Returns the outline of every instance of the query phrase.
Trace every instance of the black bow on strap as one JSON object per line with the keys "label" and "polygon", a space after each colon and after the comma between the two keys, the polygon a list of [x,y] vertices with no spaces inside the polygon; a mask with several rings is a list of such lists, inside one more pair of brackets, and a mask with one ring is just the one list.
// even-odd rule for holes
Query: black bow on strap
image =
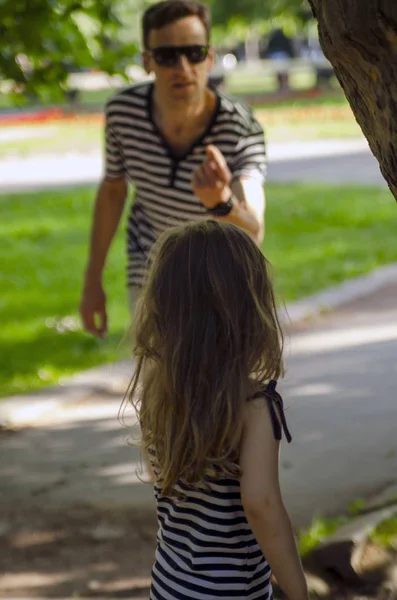
{"label": "black bow on strap", "polygon": [[276,390],[277,380],[271,380],[264,389],[254,394],[250,399],[253,399],[265,396],[269,401],[269,407],[273,428],[275,439],[280,441],[282,438],[282,433],[283,431],[287,441],[289,444],[292,439],[285,417],[282,397],[280,395]]}

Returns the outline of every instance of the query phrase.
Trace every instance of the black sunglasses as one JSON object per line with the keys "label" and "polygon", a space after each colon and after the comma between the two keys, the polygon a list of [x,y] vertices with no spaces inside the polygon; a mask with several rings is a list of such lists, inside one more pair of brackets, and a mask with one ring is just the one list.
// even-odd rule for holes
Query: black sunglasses
{"label": "black sunglasses", "polygon": [[190,64],[198,64],[204,61],[208,56],[210,47],[207,45],[187,45],[185,46],[164,46],[155,48],[148,52],[153,56],[155,61],[159,66],[172,67],[178,63],[181,55],[185,56]]}

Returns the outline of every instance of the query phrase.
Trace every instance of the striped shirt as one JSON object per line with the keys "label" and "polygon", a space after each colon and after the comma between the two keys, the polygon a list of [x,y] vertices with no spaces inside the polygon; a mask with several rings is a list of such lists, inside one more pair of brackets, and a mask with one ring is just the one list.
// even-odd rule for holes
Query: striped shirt
{"label": "striped shirt", "polygon": [[[246,518],[242,503],[239,480],[222,476],[218,478],[206,478],[206,486],[188,486],[180,481],[174,488],[175,496],[182,495],[183,501],[163,496],[159,484],[154,485],[159,527],[155,560],[152,570],[150,600],[215,600],[219,598],[226,600],[272,600],[271,569],[259,546]],[[291,438],[285,419],[282,400],[276,389],[276,381],[271,381],[264,390],[255,394],[252,398],[265,397],[268,402],[275,438],[280,440],[283,431],[289,443]],[[156,473],[155,452],[151,450],[152,467]]]}
{"label": "striped shirt", "polygon": [[232,174],[232,178],[251,177],[263,182],[266,168],[266,156],[263,130],[248,107],[238,101],[217,92],[216,110],[210,123],[203,135],[195,141],[185,155],[177,157],[167,143],[153,120],[153,95],[154,83],[145,83],[131,86],[120,92],[109,101],[106,108],[105,178],[110,179],[125,177],[135,188],[135,196],[127,224],[128,286],[141,286],[150,249],[161,233],[168,227],[199,219],[207,218],[206,210],[193,193],[191,182],[193,170],[202,163],[206,155],[206,146],[210,144],[216,145],[224,155]]}
{"label": "striped shirt", "polygon": [[207,479],[208,489],[192,489],[181,483],[176,486],[175,491],[186,495],[186,500],[176,501],[163,496],[159,487],[155,485],[155,493],[159,526],[155,561],[152,570],[151,600],[213,600],[217,598],[247,600],[268,600],[272,599],[271,569],[260,549],[247,521],[241,501],[239,480],[222,478],[218,480]]}

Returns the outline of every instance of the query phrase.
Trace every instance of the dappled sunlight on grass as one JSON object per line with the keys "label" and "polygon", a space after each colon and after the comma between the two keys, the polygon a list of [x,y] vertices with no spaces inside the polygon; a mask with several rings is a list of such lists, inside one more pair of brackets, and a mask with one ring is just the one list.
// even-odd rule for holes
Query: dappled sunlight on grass
{"label": "dappled sunlight on grass", "polygon": [[347,278],[368,272],[380,265],[397,260],[397,248],[394,241],[397,228],[397,212],[394,199],[389,191],[376,188],[338,187],[318,185],[267,185],[266,233],[263,249],[273,265],[278,294],[287,301],[295,299],[317,291]]}
{"label": "dappled sunlight on grass", "polygon": [[[0,246],[1,276],[0,318],[2,323],[0,338],[1,354],[7,358],[0,364],[0,395],[7,395],[26,391],[57,382],[66,375],[128,356],[130,351],[128,333],[130,319],[125,281],[125,220],[116,238],[109,258],[105,284],[109,305],[109,337],[105,340],[98,340],[82,332],[78,312],[78,307],[84,269],[87,255],[91,214],[95,192],[91,187],[82,189],[4,196],[0,200]],[[394,200],[388,190],[347,187],[341,188],[316,185],[267,185],[266,235],[263,248],[273,265],[278,298],[289,301],[315,292],[352,276],[360,274],[397,259],[395,236],[397,228],[397,213]]]}
{"label": "dappled sunlight on grass", "polygon": [[127,356],[126,344],[122,344],[129,327],[129,315],[125,285],[125,255],[124,232],[120,231],[111,252],[106,279],[109,305],[111,333],[105,341],[95,339],[82,331],[78,314],[78,307],[84,267],[87,256],[91,213],[94,197],[94,189],[82,189],[0,197],[0,226],[2,274],[2,295],[0,301],[0,316],[3,325],[0,334],[1,353],[8,358],[0,366],[0,388],[3,395],[22,391],[58,381],[61,376]]}

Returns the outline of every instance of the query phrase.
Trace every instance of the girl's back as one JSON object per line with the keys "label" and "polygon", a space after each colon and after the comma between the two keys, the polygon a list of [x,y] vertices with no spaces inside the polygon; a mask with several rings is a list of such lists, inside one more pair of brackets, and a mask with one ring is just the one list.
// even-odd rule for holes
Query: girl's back
{"label": "girl's back", "polygon": [[[272,598],[271,569],[249,525],[241,498],[240,479],[223,476],[219,471],[219,477],[206,477],[204,486],[190,486],[180,482],[173,488],[180,500],[163,496],[161,486],[155,485],[155,494],[159,525],[156,559],[152,572],[152,599],[166,598],[171,589],[178,592],[178,598],[188,599],[243,598],[249,600],[267,600]],[[269,406],[269,413],[275,440],[280,440],[283,427],[288,442],[291,438],[285,421],[281,398],[275,390],[276,385],[273,380],[263,392],[258,393],[251,400],[265,399]],[[169,587],[170,578],[173,586]]]}
{"label": "girl's back", "polygon": [[266,599],[270,597],[270,568],[263,555],[247,521],[241,501],[240,484],[237,479],[229,479],[221,476],[218,480],[206,478],[207,489],[192,487],[180,483],[175,486],[175,492],[185,495],[185,499],[179,502],[163,496],[159,487],[155,485],[159,525],[158,540],[155,563],[152,572],[152,598],[166,598],[171,597],[195,600],[211,598],[225,598]]}
{"label": "girl's back", "polygon": [[275,390],[275,381],[282,373],[282,340],[266,260],[249,236],[236,227],[212,219],[165,232],[155,247],[149,276],[135,316],[135,351],[137,366],[131,389],[131,399],[139,416],[142,432],[142,445],[153,471],[159,525],[156,556],[152,572],[151,600],[208,600],[223,599],[272,600],[270,563],[290,600],[306,600],[306,587],[291,528],[281,498],[278,480],[278,452],[282,431],[290,438],[285,422],[281,398]]}

